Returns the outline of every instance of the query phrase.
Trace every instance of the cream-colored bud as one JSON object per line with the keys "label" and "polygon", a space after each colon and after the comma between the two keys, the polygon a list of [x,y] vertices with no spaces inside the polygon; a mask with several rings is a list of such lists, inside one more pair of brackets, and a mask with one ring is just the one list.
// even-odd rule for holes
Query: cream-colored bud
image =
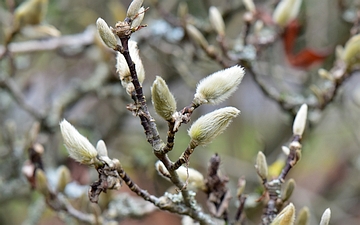
{"label": "cream-colored bud", "polygon": [[36,187],[37,190],[44,195],[47,195],[49,192],[48,184],[47,182],[47,178],[43,170],[39,169],[37,169],[35,173]]}
{"label": "cream-colored bud", "polygon": [[273,19],[275,23],[282,27],[284,27],[297,17],[299,13],[302,0],[281,0],[277,6],[276,7],[273,14]]}
{"label": "cream-colored bud", "polygon": [[58,168],[58,181],[56,186],[56,190],[59,192],[64,192],[65,188],[66,188],[67,184],[71,182],[71,177],[70,170],[65,166],[63,165]]}
{"label": "cream-colored bud", "polygon": [[117,41],[115,36],[111,29],[110,29],[108,25],[102,18],[98,18],[96,22],[98,32],[101,38],[105,44],[106,45],[110,48],[115,49],[117,45]]}
{"label": "cream-colored bud", "polygon": [[198,105],[205,104],[217,104],[222,102],[232,95],[236,91],[237,87],[240,83],[245,73],[243,68],[240,66],[234,66],[223,70],[219,71],[212,74],[208,76],[203,79],[198,83],[196,91],[193,102]]}
{"label": "cream-colored bud", "polygon": [[35,25],[41,23],[45,16],[47,11],[48,4],[48,0],[28,0],[24,2],[18,7],[17,7],[14,13],[14,30],[18,30],[26,25]]}
{"label": "cream-colored bud", "polygon": [[89,142],[89,140],[79,133],[69,122],[64,119],[64,120],[60,122],[60,126],[61,132],[64,142],[64,144],[67,149],[69,153],[70,157],[83,164],[89,165],[93,165],[96,161],[97,151],[93,145]]}
{"label": "cream-colored bud", "polygon": [[303,207],[299,212],[297,218],[295,222],[296,225],[308,225],[310,212],[309,213],[309,208],[307,207]]}
{"label": "cream-colored bud", "polygon": [[[180,166],[176,171],[178,175],[180,180],[185,183],[186,181],[187,183],[187,189],[195,191],[199,190],[204,188],[205,184],[204,178],[202,174],[198,171],[192,168],[187,168],[184,166]],[[161,161],[157,161],[155,165],[156,168],[159,174],[160,175],[165,178],[165,179],[170,181],[170,175],[168,171],[164,165]]]}
{"label": "cream-colored bud", "polygon": [[186,27],[186,31],[187,33],[190,37],[192,39],[199,45],[203,48],[206,49],[209,45],[207,41],[201,32],[194,26],[190,24],[187,24]]}
{"label": "cream-colored bud", "polygon": [[282,150],[285,155],[288,156],[290,153],[290,149],[286,146],[282,146]]}
{"label": "cream-colored bud", "polygon": [[243,0],[243,3],[245,7],[248,11],[252,13],[256,13],[256,10],[255,5],[253,1],[254,0]]}
{"label": "cream-colored bud", "polygon": [[238,197],[243,194],[246,186],[246,181],[244,177],[240,178],[239,178],[238,182],[237,197]]}
{"label": "cream-colored bud", "polygon": [[[144,81],[145,77],[145,71],[143,66],[142,61],[139,55],[139,52],[136,41],[129,40],[128,45],[129,43],[129,50],[130,56],[132,60],[135,65],[135,67],[137,74],[139,82],[141,83]],[[124,57],[121,53],[117,52],[117,61],[116,68],[123,86],[126,88],[131,82],[132,81],[131,76],[131,74],[127,63]]]}
{"label": "cream-colored bud", "polygon": [[307,117],[308,106],[305,104],[303,104],[300,108],[294,120],[293,127],[293,134],[296,135],[302,136],[305,129]]}
{"label": "cream-colored bud", "polygon": [[97,143],[96,148],[97,151],[99,156],[108,156],[108,153],[106,145],[104,141],[103,140],[99,140]]}
{"label": "cream-colored bud", "polygon": [[284,189],[284,192],[282,196],[282,201],[284,202],[288,200],[291,196],[295,188],[295,181],[294,179],[290,179],[287,183]]}
{"label": "cream-colored bud", "polygon": [[255,168],[256,167],[258,175],[259,175],[262,180],[266,180],[268,176],[268,167],[265,155],[264,156],[263,152],[259,151],[257,155],[256,164]]}
{"label": "cream-colored bud", "polygon": [[327,208],[324,212],[321,218],[320,225],[328,225],[330,221],[331,216],[331,212],[330,208]]}
{"label": "cream-colored bud", "polygon": [[179,3],[177,12],[178,16],[178,17],[183,19],[187,16],[189,12],[188,11],[188,6],[186,2],[182,1],[180,2]]}
{"label": "cream-colored bud", "polygon": [[143,7],[141,7],[138,12],[138,16],[133,20],[131,24],[131,28],[136,28],[141,25],[142,21],[143,21],[145,14],[145,8]]}
{"label": "cream-colored bud", "polygon": [[335,80],[334,79],[329,72],[329,71],[326,70],[322,68],[321,67],[318,71],[319,76],[324,79],[326,79],[331,81]]}
{"label": "cream-colored bud", "polygon": [[214,6],[211,6],[209,9],[209,19],[212,26],[217,33],[218,35],[223,36],[225,35],[225,26],[223,18],[221,14],[218,9]]}
{"label": "cream-colored bud", "polygon": [[292,225],[294,224],[295,216],[295,208],[293,204],[291,203],[288,204],[275,218],[271,224],[272,225]]}
{"label": "cream-colored bud", "polygon": [[130,4],[128,8],[126,16],[131,19],[134,19],[135,15],[136,17],[143,3],[143,0],[133,0]]}
{"label": "cream-colored bud", "polygon": [[196,146],[201,145],[205,145],[209,143],[225,130],[232,120],[234,118],[241,112],[234,107],[226,107],[214,111],[205,115],[204,115],[194,122],[188,132],[191,139],[192,144]]}
{"label": "cream-colored bud", "polygon": [[156,76],[156,78],[151,88],[152,102],[157,113],[159,115],[166,120],[170,120],[175,112],[176,112],[176,102],[174,97],[170,91],[166,83],[160,76]]}
{"label": "cream-colored bud", "polygon": [[357,63],[355,62],[360,63],[360,34],[357,34],[349,39],[345,45],[344,50],[342,54],[342,60],[349,65],[352,64]]}

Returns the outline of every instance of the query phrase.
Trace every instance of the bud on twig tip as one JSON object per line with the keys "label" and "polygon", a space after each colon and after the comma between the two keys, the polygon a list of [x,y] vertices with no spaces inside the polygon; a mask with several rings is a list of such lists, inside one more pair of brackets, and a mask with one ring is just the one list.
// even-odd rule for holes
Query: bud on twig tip
{"label": "bud on twig tip", "polygon": [[293,134],[296,135],[302,136],[306,125],[307,116],[308,106],[305,104],[303,104],[300,108],[295,118],[293,125]]}

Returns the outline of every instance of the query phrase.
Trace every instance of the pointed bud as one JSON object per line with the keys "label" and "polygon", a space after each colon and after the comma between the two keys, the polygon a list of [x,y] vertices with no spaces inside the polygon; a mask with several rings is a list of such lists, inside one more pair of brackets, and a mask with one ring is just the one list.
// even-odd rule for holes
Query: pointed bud
{"label": "pointed bud", "polygon": [[36,185],[36,189],[41,193],[44,195],[47,195],[49,192],[47,180],[47,178],[43,170],[39,169],[37,169],[35,175]]}
{"label": "pointed bud", "polygon": [[89,142],[89,140],[79,133],[69,122],[64,119],[64,120],[60,122],[60,126],[61,132],[64,142],[64,144],[67,149],[69,153],[70,157],[83,164],[89,165],[93,165],[96,161],[97,152],[93,145]]}
{"label": "pointed bud", "polygon": [[106,145],[104,141],[103,140],[99,140],[97,143],[96,148],[97,151],[99,156],[108,156],[108,153]]}
{"label": "pointed bud", "polygon": [[219,71],[212,74],[208,76],[203,79],[198,83],[196,91],[193,102],[198,105],[209,103],[207,104],[218,104],[222,102],[228,98],[236,91],[237,87],[240,83],[245,73],[243,68],[239,66],[234,66],[223,70]]}
{"label": "pointed bud", "polygon": [[117,41],[115,36],[107,24],[102,18],[98,18],[96,22],[98,32],[105,45],[112,49],[115,49],[117,45]]}
{"label": "pointed bud", "polygon": [[291,196],[295,188],[295,183],[294,179],[290,179],[287,183],[285,187],[284,192],[282,196],[282,201],[284,202],[288,200]]}
{"label": "pointed bud", "polygon": [[[191,190],[196,191],[200,189],[203,189],[205,185],[205,181],[203,175],[198,171],[192,168],[187,168],[183,166],[180,166],[176,171],[178,175],[180,180],[185,183],[186,181],[187,183],[187,189]],[[168,171],[164,165],[161,161],[157,161],[155,165],[156,168],[159,174],[160,175],[165,178],[165,179],[170,180],[170,175]]]}
{"label": "pointed bud", "polygon": [[256,163],[255,167],[256,167],[258,175],[259,175],[262,180],[266,180],[268,175],[268,168],[266,158],[263,152],[259,151],[257,155]]}
{"label": "pointed bud", "polygon": [[246,186],[246,181],[244,177],[240,177],[242,178],[239,178],[238,182],[237,197],[238,197],[243,194]]}
{"label": "pointed bud", "polygon": [[225,26],[223,18],[221,14],[218,9],[214,6],[211,6],[209,9],[209,17],[210,23],[214,29],[217,33],[218,35],[223,36],[225,35]]}
{"label": "pointed bud", "polygon": [[331,215],[331,211],[328,207],[324,212],[321,218],[320,225],[328,225],[330,221]]}
{"label": "pointed bud", "polygon": [[288,156],[290,153],[290,149],[286,146],[282,146],[282,150],[285,155]]}
{"label": "pointed bud", "polygon": [[360,61],[360,34],[357,34],[349,39],[345,45],[344,50],[342,54],[342,60],[348,64],[349,65],[350,65],[357,62],[359,63]]}
{"label": "pointed bud", "polygon": [[186,31],[190,38],[196,42],[199,45],[203,48],[206,49],[209,45],[207,41],[201,32],[194,26],[190,24],[187,24],[186,27]]}
{"label": "pointed bud", "polygon": [[191,137],[191,141],[194,146],[205,145],[209,143],[213,140],[226,129],[229,124],[231,123],[232,119],[236,117],[240,112],[239,110],[233,107],[226,107],[214,111],[203,116],[193,123],[191,127],[188,132],[189,136]]}
{"label": "pointed bud", "polygon": [[170,120],[175,112],[176,112],[176,102],[174,97],[170,91],[165,81],[159,76],[157,76],[151,88],[152,102],[157,113],[159,115],[166,120]]}
{"label": "pointed bud", "polygon": [[23,27],[27,25],[35,25],[41,23],[45,16],[47,11],[48,4],[48,0],[27,0],[29,1],[25,1],[18,7],[17,7],[14,13],[14,30],[18,30]]}
{"label": "pointed bud", "polygon": [[[134,62],[139,82],[141,83],[144,81],[145,77],[145,71],[143,66],[142,61],[139,55],[139,52],[136,41],[129,40],[128,45],[129,43],[129,51],[132,61]],[[123,87],[127,88],[128,85],[132,84],[131,74],[127,63],[124,57],[121,53],[117,52],[117,58],[116,71],[119,75]]]}
{"label": "pointed bud", "polygon": [[271,224],[272,225],[292,225],[294,224],[295,216],[295,208],[293,204],[291,203],[285,207],[275,218]]}
{"label": "pointed bud", "polygon": [[300,108],[295,118],[293,125],[293,133],[294,135],[298,135],[301,137],[304,131],[306,124],[307,116],[308,106],[305,104],[303,104]]}
{"label": "pointed bud", "polygon": [[308,225],[309,221],[309,209],[308,207],[304,207],[299,211],[298,216],[295,223],[297,225]]}
{"label": "pointed bud", "polygon": [[254,14],[255,12],[256,14],[256,10],[255,5],[253,1],[254,0],[243,0],[243,3],[246,9],[250,12]]}
{"label": "pointed bud", "polygon": [[133,20],[131,24],[131,28],[136,28],[141,25],[142,21],[143,21],[145,14],[145,8],[143,7],[141,7],[138,12],[138,16]]}
{"label": "pointed bud", "polygon": [[126,16],[131,19],[133,20],[135,16],[137,16],[138,13],[143,3],[143,0],[133,0],[130,4],[128,8]]}
{"label": "pointed bud", "polygon": [[287,26],[289,23],[297,17],[299,13],[302,0],[281,0],[274,10],[273,17],[274,22],[280,26],[283,27]]}
{"label": "pointed bud", "polygon": [[179,3],[177,13],[178,17],[183,19],[187,16],[189,12],[188,11],[188,6],[186,2],[182,1],[180,2]]}
{"label": "pointed bud", "polygon": [[59,192],[64,192],[65,189],[67,184],[71,182],[71,178],[70,171],[66,166],[63,165],[58,168],[58,181],[56,186],[56,190]]}

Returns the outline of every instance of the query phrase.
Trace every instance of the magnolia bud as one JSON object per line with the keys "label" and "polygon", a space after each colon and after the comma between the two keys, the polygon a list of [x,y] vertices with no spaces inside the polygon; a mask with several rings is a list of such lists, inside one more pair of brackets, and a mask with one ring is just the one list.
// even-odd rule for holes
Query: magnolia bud
{"label": "magnolia bud", "polygon": [[297,225],[308,225],[309,217],[309,209],[308,207],[304,207],[299,211],[298,216],[295,223]]}
{"label": "magnolia bud", "polygon": [[360,34],[357,34],[349,39],[345,45],[342,55],[342,60],[349,65],[354,64],[352,63],[360,62]]}
{"label": "magnolia bud", "polygon": [[318,71],[319,76],[324,79],[326,79],[331,81],[335,80],[334,79],[329,72],[329,71],[326,70],[322,68],[321,67]]}
{"label": "magnolia bud", "polygon": [[[183,166],[180,166],[176,171],[178,175],[180,180],[183,182],[187,182],[187,189],[191,190],[196,191],[199,189],[203,189],[205,187],[204,178],[202,174],[198,171],[192,168],[187,168]],[[160,175],[166,179],[170,181],[171,176],[170,175],[168,171],[164,165],[161,161],[157,161],[155,165],[155,167],[159,174]]]}
{"label": "magnolia bud", "polygon": [[104,141],[103,140],[99,140],[97,143],[96,148],[97,151],[99,156],[108,156],[108,153],[106,145]]}
{"label": "magnolia bud", "polygon": [[284,192],[282,197],[282,201],[284,202],[288,200],[291,196],[295,188],[295,183],[294,179],[290,179],[287,183],[285,187]]}
{"label": "magnolia bud", "polygon": [[328,207],[324,212],[321,218],[320,225],[328,225],[330,221],[331,215],[331,211]]}
{"label": "magnolia bud", "polygon": [[41,193],[44,195],[47,195],[49,192],[48,184],[47,182],[47,178],[43,170],[39,169],[37,169],[35,175],[36,185],[36,189]]}
{"label": "magnolia bud", "polygon": [[98,18],[96,22],[97,28],[98,31],[101,38],[105,44],[106,45],[110,48],[115,49],[117,45],[117,41],[115,36],[107,24],[102,18]]}
{"label": "magnolia bud", "polygon": [[258,175],[259,175],[262,180],[266,180],[268,175],[268,168],[266,158],[263,152],[259,151],[257,155],[256,163],[255,167],[256,167]]}
{"label": "magnolia bud", "polygon": [[223,36],[225,35],[225,26],[223,18],[221,14],[217,8],[213,6],[212,5],[209,9],[209,19],[212,26],[214,28],[218,35]]}
{"label": "magnolia bud", "polygon": [[162,116],[165,120],[169,120],[173,117],[172,116],[176,111],[176,102],[174,97],[170,91],[166,83],[160,76],[156,76],[156,78],[151,88],[152,102],[158,115]]}
{"label": "magnolia bud", "polygon": [[255,5],[253,1],[254,0],[243,0],[243,3],[245,7],[248,11],[252,13],[256,13],[256,10]]}
{"label": "magnolia bud", "polygon": [[64,119],[64,120],[60,122],[60,126],[61,132],[64,142],[64,144],[67,149],[69,153],[70,157],[83,164],[89,165],[93,165],[96,161],[97,151],[94,146],[90,143],[88,139],[81,135],[69,122]]}
{"label": "magnolia bud", "polygon": [[143,0],[133,0],[130,4],[128,8],[126,16],[131,19],[135,19],[133,18],[138,14],[139,10],[141,7],[143,3]]}
{"label": "magnolia bud", "polygon": [[[137,74],[139,82],[141,83],[144,81],[145,77],[145,72],[141,59],[139,55],[139,52],[136,41],[129,40],[128,45],[129,43],[129,50],[130,56],[132,60],[135,65],[135,67]],[[116,70],[119,75],[123,87],[127,88],[127,87],[131,82],[132,81],[130,72],[129,67],[124,57],[121,53],[117,52],[117,59]]]}
{"label": "magnolia bud", "polygon": [[188,6],[186,2],[182,1],[180,1],[178,6],[177,13],[178,17],[183,19],[187,16],[189,12],[188,11]]}
{"label": "magnolia bud", "polygon": [[296,18],[300,10],[300,5],[301,7],[302,0],[281,0],[274,10],[273,17],[274,22],[280,26],[283,27],[287,26],[290,22]]}
{"label": "magnolia bud", "polygon": [[48,5],[48,0],[29,0],[24,2],[18,7],[17,7],[14,13],[14,30],[18,30],[26,25],[35,25],[41,23],[44,18],[46,14]]}
{"label": "magnolia bud", "polygon": [[64,192],[65,189],[67,184],[71,181],[71,179],[70,170],[65,166],[63,165],[58,168],[58,181],[56,186],[56,190],[59,192]]}
{"label": "magnolia bud", "polygon": [[222,102],[232,95],[235,91],[240,83],[245,73],[243,68],[239,66],[233,66],[233,67],[222,70],[214,73],[208,76],[203,79],[198,83],[196,91],[193,102],[198,105],[209,103],[210,104],[217,104]]}
{"label": "magnolia bud", "polygon": [[136,28],[141,25],[142,22],[144,18],[145,14],[145,8],[143,7],[141,7],[138,12],[138,16],[132,21],[131,26],[132,28]]}
{"label": "magnolia bud", "polygon": [[300,108],[294,120],[293,127],[293,133],[294,135],[298,135],[301,137],[304,131],[306,124],[307,116],[308,106],[305,104],[303,104]]}
{"label": "magnolia bud", "polygon": [[282,150],[285,155],[288,156],[290,153],[290,149],[286,146],[282,146]]}
{"label": "magnolia bud", "polygon": [[205,145],[209,143],[225,130],[232,120],[236,116],[241,112],[239,110],[233,107],[226,107],[214,111],[205,115],[204,115],[194,122],[188,132],[189,136],[191,137],[191,141],[194,146]]}
{"label": "magnolia bud", "polygon": [[200,31],[194,26],[190,24],[187,24],[186,27],[186,31],[190,37],[192,39],[199,45],[203,48],[206,49],[209,45],[207,41]]}
{"label": "magnolia bud", "polygon": [[240,177],[242,178],[239,178],[238,182],[237,197],[241,196],[244,192],[246,185],[246,181],[244,177]]}
{"label": "magnolia bud", "polygon": [[272,225],[292,225],[294,224],[295,216],[295,208],[293,204],[291,203],[288,205],[276,216],[271,224]]}

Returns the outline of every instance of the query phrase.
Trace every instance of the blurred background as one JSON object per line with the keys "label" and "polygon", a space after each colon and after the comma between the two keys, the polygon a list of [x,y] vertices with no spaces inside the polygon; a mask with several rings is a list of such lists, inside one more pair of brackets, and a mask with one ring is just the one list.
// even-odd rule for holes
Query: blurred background
{"label": "blurred background", "polygon": [[[49,181],[57,179],[57,168],[64,164],[70,169],[74,187],[69,187],[74,196],[72,202],[76,208],[91,212],[89,200],[81,195],[98,176],[95,170],[79,164],[70,159],[61,139],[58,124],[64,117],[94,144],[101,139],[107,144],[110,158],[118,158],[134,181],[142,188],[157,196],[161,196],[172,185],[157,174],[154,168],[156,158],[147,142],[139,120],[126,110],[126,105],[133,102],[121,85],[115,70],[115,53],[104,46],[96,33],[95,22],[100,16],[111,26],[124,19],[130,1],[120,0],[97,1],[93,0],[59,1],[50,0],[45,18],[42,24],[51,25],[62,34],[47,33],[37,37],[38,31],[24,30],[11,41],[13,52],[0,60],[0,203],[0,224],[82,224],[61,213],[56,213],[42,203],[40,194],[32,189],[22,172],[23,163],[28,159],[27,145],[30,131],[35,121],[40,122],[40,131],[35,140],[44,146],[43,162]],[[310,64],[294,66],[285,53],[283,39],[277,38],[252,59],[253,67],[265,86],[282,94],[292,96],[298,104],[292,110],[284,110],[277,101],[266,96],[248,71],[235,94],[223,104],[214,106],[201,106],[192,117],[192,122],[202,114],[226,106],[234,106],[242,112],[221,136],[207,146],[197,148],[191,157],[190,166],[206,174],[209,158],[217,152],[222,158],[221,172],[229,177],[229,188],[235,197],[238,178],[244,176],[247,182],[245,193],[249,195],[247,205],[248,224],[259,224],[259,217],[252,211],[260,206],[254,201],[260,197],[262,189],[254,167],[257,151],[263,151],[270,166],[282,153],[281,146],[289,144],[292,134],[293,114],[305,99],[317,99],[313,88],[326,89],[329,84],[318,76],[318,68],[330,69],[334,66],[336,45],[344,46],[350,36],[350,31],[358,19],[360,0],[323,1],[319,0],[303,0],[298,19],[300,28],[295,37],[294,54],[305,49],[327,52],[326,56]],[[323,109],[309,107],[309,121],[303,139],[302,160],[291,170],[287,177],[296,179],[296,189],[290,200],[298,211],[305,206],[310,207],[310,224],[318,224],[325,209],[330,208],[332,213],[331,224],[360,224],[360,131],[360,73],[355,71],[340,86],[333,101]],[[146,72],[146,78],[143,85],[149,108],[157,123],[162,139],[166,137],[167,123],[156,114],[151,106],[150,87],[157,74],[163,77],[176,98],[178,110],[192,103],[197,81],[223,68],[220,64],[209,58],[186,34],[178,16],[179,3],[187,3],[189,20],[201,30],[208,41],[220,53],[215,34],[211,29],[208,18],[208,8],[215,5],[223,12],[226,29],[225,39],[230,49],[245,54],[256,54],[253,50],[248,53],[241,42],[245,30],[244,14],[246,10],[241,0],[213,1],[209,0],[163,1],[144,1],[144,7],[150,7],[143,22],[149,26],[133,34],[132,39],[137,41]],[[139,218],[124,217],[118,220],[120,224],[181,224],[181,217],[167,212],[155,211]],[[5,0],[0,2],[0,53],[4,52],[6,34],[12,26],[12,11],[23,1],[17,0]],[[174,161],[187,147],[189,140],[187,133],[190,124],[182,126],[176,137],[174,150],[168,154]],[[263,18],[270,17],[277,1],[254,1]],[[67,36],[72,42],[62,41],[63,45],[48,44],[47,40]],[[265,23],[263,36],[280,32]],[[109,199],[121,193],[131,193],[124,185],[120,191],[107,194]],[[238,203],[234,197],[230,206],[230,218],[234,215]],[[106,210],[108,200],[100,200],[100,210]],[[198,192],[199,203],[204,203],[206,195]]]}

